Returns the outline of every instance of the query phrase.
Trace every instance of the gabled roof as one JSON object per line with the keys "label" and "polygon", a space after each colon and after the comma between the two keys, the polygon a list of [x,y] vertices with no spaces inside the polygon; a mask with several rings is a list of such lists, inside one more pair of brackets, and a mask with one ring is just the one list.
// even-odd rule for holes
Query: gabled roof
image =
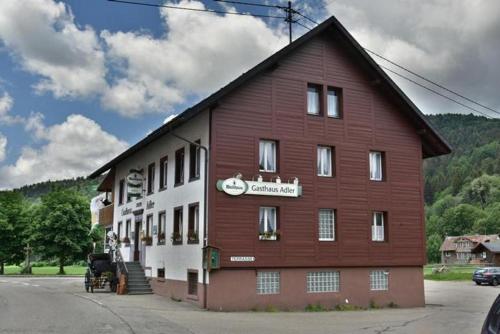
{"label": "gabled roof", "polygon": [[478,243],[472,250],[472,252],[476,252],[482,250],[480,249],[484,248],[488,250],[493,253],[500,253],[500,241],[496,241],[494,242],[486,242]]}
{"label": "gabled roof", "polygon": [[348,45],[352,47],[361,62],[367,65],[396,98],[401,104],[401,109],[415,126],[422,139],[422,149],[424,158],[451,153],[451,146],[437,132],[417,107],[376,63],[333,15],[313,29],[240,76],[232,82],[183,112],[166,124],[161,126],[146,137],[106,164],[89,175],[90,179],[100,175],[155,140],[183,124],[203,111],[215,107],[219,100],[256,76],[278,65],[280,61],[292,52],[308,42],[313,38],[325,32],[336,31]]}
{"label": "gabled roof", "polygon": [[[447,236],[440,247],[440,251],[454,251],[457,249],[456,242],[463,239],[469,240],[474,243],[481,244],[481,243],[485,244],[489,244],[495,242],[500,241],[499,235],[495,234],[490,235],[475,235],[453,236]],[[477,247],[477,245],[474,246]]]}

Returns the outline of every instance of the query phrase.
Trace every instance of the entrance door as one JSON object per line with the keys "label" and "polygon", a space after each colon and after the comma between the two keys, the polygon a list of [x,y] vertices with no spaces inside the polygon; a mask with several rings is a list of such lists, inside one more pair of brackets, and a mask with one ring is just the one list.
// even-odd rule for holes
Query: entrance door
{"label": "entrance door", "polygon": [[141,243],[140,236],[142,229],[142,220],[140,220],[135,222],[135,226],[134,245],[134,261],[139,261],[140,259],[140,245]]}

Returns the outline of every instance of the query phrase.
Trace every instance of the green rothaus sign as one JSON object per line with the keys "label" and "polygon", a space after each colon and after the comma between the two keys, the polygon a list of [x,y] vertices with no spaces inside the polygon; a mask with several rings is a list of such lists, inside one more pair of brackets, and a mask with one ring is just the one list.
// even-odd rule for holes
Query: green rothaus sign
{"label": "green rothaus sign", "polygon": [[220,269],[220,249],[216,247],[211,246],[207,246],[203,248],[204,253],[203,260],[203,268],[210,272],[210,271],[218,269]]}

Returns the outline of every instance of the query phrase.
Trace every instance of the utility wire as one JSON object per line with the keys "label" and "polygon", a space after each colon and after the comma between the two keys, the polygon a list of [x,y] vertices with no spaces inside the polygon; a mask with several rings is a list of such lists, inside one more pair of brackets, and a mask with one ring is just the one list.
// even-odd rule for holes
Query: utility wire
{"label": "utility wire", "polygon": [[414,84],[419,86],[440,96],[458,104],[466,108],[476,112],[488,118],[493,118],[493,117],[467,105],[450,97],[430,88],[415,81],[410,78],[379,64],[379,66],[385,70],[390,72],[413,83]]}
{"label": "utility wire", "polygon": [[252,3],[244,1],[226,0],[214,0],[212,1],[218,2],[236,4],[251,6],[254,6],[272,8],[276,8],[283,9],[287,8],[287,7],[276,5],[261,4],[257,3]]}
{"label": "utility wire", "polygon": [[431,80],[426,78],[411,70],[402,66],[387,58],[375,52],[365,48],[365,50],[374,55],[392,64],[397,67],[406,71],[425,81],[434,85],[444,90],[449,92],[466,100],[481,107],[500,115],[500,112],[487,106],[473,100],[459,93],[447,88],[444,86]]}
{"label": "utility wire", "polygon": [[150,7],[162,8],[175,9],[192,11],[199,12],[207,12],[221,14],[228,14],[244,16],[251,16],[265,18],[273,18],[284,19],[287,17],[281,16],[269,15],[249,13],[236,12],[226,11],[207,9],[192,8],[186,7],[182,7],[167,5],[155,4],[143,2],[130,1],[126,0],[107,0],[110,2],[121,3],[133,5],[140,5]]}
{"label": "utility wire", "polygon": [[[381,55],[369,49],[363,47],[363,49],[372,54],[407,72],[429,83],[438,87],[463,99],[476,105],[486,109],[490,111],[500,115],[500,112],[463,95],[429,79]],[[420,84],[417,82],[411,79],[385,67],[379,64],[378,65],[387,70],[426,89],[461,105],[467,108],[475,111],[479,113],[488,117],[492,116],[485,114],[458,101],[438,92]],[[299,15],[316,24],[319,24],[312,19],[300,13],[296,13]]]}

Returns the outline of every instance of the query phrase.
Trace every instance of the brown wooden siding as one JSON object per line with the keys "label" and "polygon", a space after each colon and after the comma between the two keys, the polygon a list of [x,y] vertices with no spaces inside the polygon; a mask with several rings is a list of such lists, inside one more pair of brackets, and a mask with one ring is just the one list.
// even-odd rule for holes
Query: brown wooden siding
{"label": "brown wooden siding", "polygon": [[[319,36],[283,60],[274,71],[259,76],[222,100],[212,114],[212,124],[209,209],[209,244],[221,248],[221,263],[223,267],[253,266],[257,267],[344,266],[421,265],[425,263],[421,160],[421,141],[414,128],[388,96],[354,60],[352,56],[341,43],[327,36]],[[258,174],[258,139],[271,139],[279,141],[277,174],[285,181],[298,176],[303,187],[303,197],[287,198],[256,196],[231,197],[215,190],[215,180],[228,178],[240,171],[247,180]],[[306,90],[308,82],[341,88],[343,96],[343,119],[306,115]],[[258,241],[258,218],[260,206],[279,206],[279,227],[281,234],[280,241]],[[336,234],[337,242],[318,242],[318,208],[332,208],[337,210]],[[327,145],[335,148],[335,178],[316,177],[316,145]],[[369,182],[368,154],[370,150],[385,151],[387,178],[384,182]],[[388,243],[371,243],[371,217],[373,210],[388,211]],[[229,256],[255,256],[255,263],[231,263]],[[266,180],[275,175],[263,173]]]}

